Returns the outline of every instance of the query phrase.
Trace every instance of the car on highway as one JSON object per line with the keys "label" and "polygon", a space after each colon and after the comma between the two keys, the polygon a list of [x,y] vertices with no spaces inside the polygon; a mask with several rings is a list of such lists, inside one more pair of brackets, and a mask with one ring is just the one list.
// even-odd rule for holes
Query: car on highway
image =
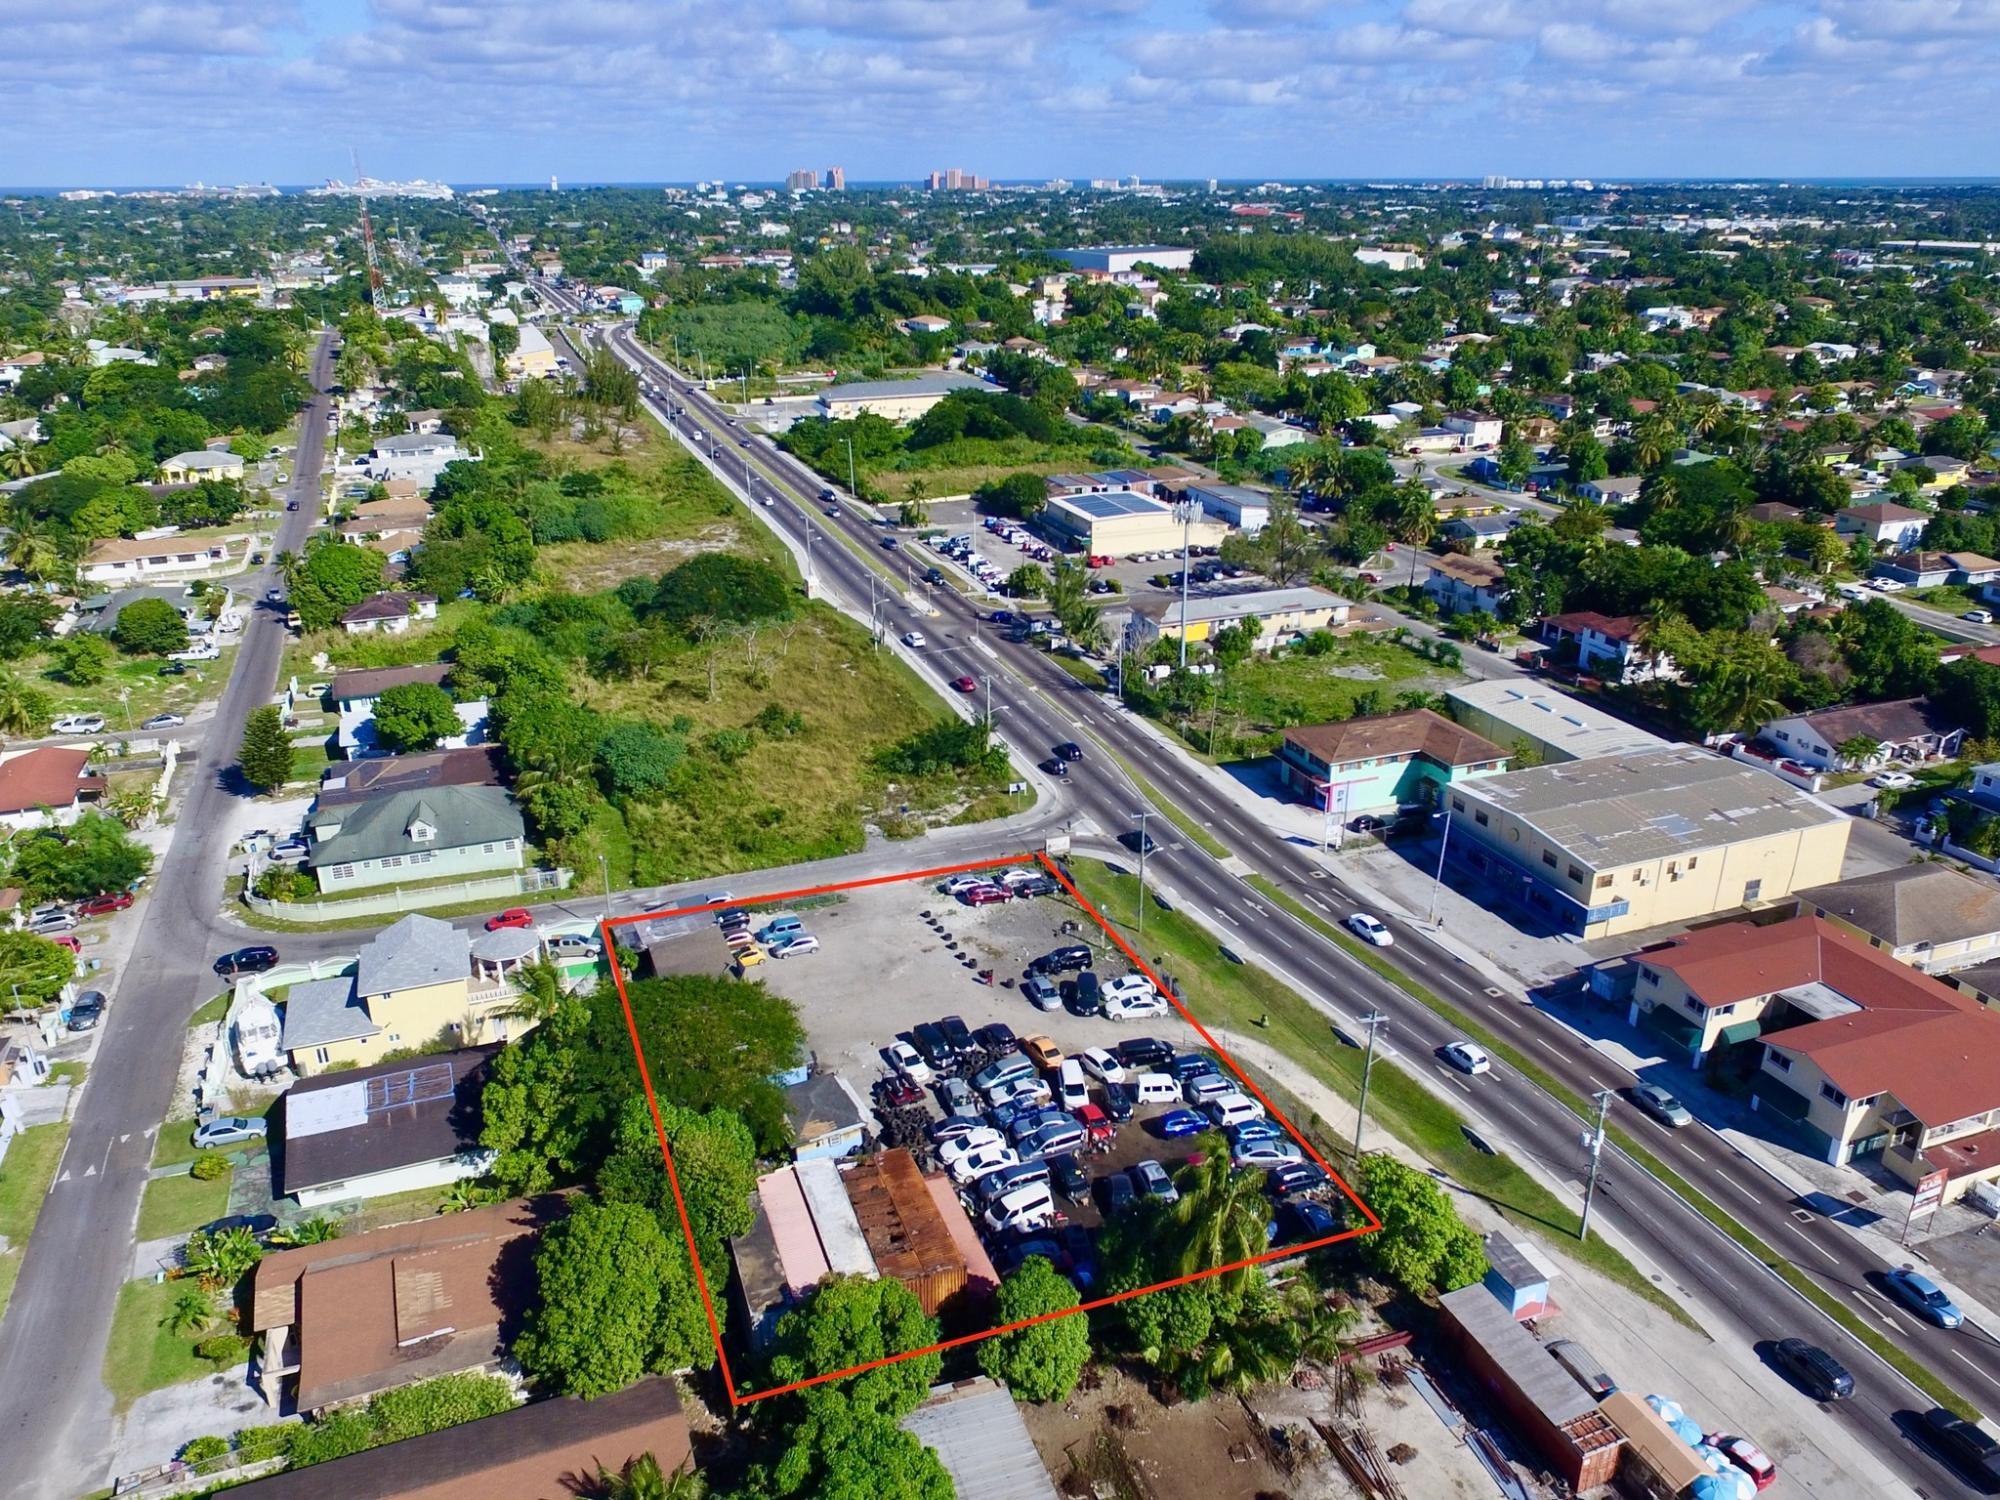
{"label": "car on highway", "polygon": [[797,956],[803,956],[818,952],[820,944],[816,936],[808,933],[799,933],[769,946],[768,951],[771,957],[781,959]]}
{"label": "car on highway", "polygon": [[1692,1123],[1694,1117],[1678,1098],[1665,1088],[1651,1084],[1640,1084],[1631,1089],[1630,1098],[1635,1107],[1664,1126],[1677,1129]]}
{"label": "car on highway", "polygon": [[533,914],[524,908],[517,907],[505,910],[491,918],[485,924],[485,931],[492,932],[507,929],[529,928],[534,925]]}
{"label": "car on highway", "polygon": [[213,964],[213,971],[220,977],[228,978],[244,974],[264,973],[275,967],[279,961],[278,949],[267,945],[256,945],[238,949],[219,957]]}
{"label": "car on highway", "polygon": [[1896,1267],[1883,1274],[1884,1285],[1890,1294],[1923,1319],[1942,1329],[1953,1330],[1962,1326],[1964,1319],[1962,1311],[1934,1281],[1910,1268]]}
{"label": "car on highway", "polygon": [[1923,1442],[1987,1494],[2000,1493],[2000,1444],[1979,1426],[1944,1408],[1931,1408],[1916,1420],[1916,1430]]}
{"label": "car on highway", "polygon": [[184,716],[170,712],[164,712],[152,716],[143,721],[140,727],[145,730],[157,730],[182,726],[185,722]]}
{"label": "car on highway", "polygon": [[1057,757],[1050,757],[1037,763],[1037,768],[1045,774],[1053,777],[1067,779],[1069,772],[1068,763]]}
{"label": "car on highway", "polygon": [[1984,625],[1992,625],[1995,621],[1994,613],[1988,610],[1975,608],[1962,613],[1960,618],[1969,622]]}
{"label": "car on highway", "polygon": [[1879,789],[1892,790],[1909,790],[1917,785],[1917,779],[1908,773],[1897,771],[1885,771],[1870,778],[1868,784]]}
{"label": "car on highway", "polygon": [[1164,1114],[1152,1122],[1155,1132],[1163,1139],[1176,1139],[1196,1135],[1210,1128],[1210,1121],[1201,1114],[1191,1109],[1177,1109]]}
{"label": "car on highway", "polygon": [[951,685],[954,690],[967,695],[975,693],[978,689],[978,682],[971,675],[961,675],[953,680]]}
{"label": "car on highway", "polygon": [[268,1124],[263,1118],[247,1117],[218,1117],[198,1125],[193,1134],[193,1144],[198,1150],[209,1150],[266,1139]]}
{"label": "car on highway", "polygon": [[921,631],[912,630],[905,633],[901,638],[903,644],[907,647],[918,649],[927,647],[927,640]]}
{"label": "car on highway", "polygon": [[79,903],[74,909],[79,917],[105,916],[130,908],[134,903],[134,896],[129,891],[100,893]]}
{"label": "car on highway", "polygon": [[1380,919],[1368,913],[1358,912],[1347,917],[1345,924],[1350,930],[1365,941],[1376,947],[1388,947],[1393,945],[1393,935]]}
{"label": "car on highway", "polygon": [[1157,852],[1159,845],[1151,836],[1142,829],[1128,831],[1118,836],[1118,842],[1135,853],[1146,854]]}
{"label": "car on highway", "polygon": [[75,1032],[87,1031],[95,1028],[101,1020],[107,1003],[106,997],[101,991],[88,990],[81,993],[68,1009],[66,1025],[68,1030]]}
{"label": "car on highway", "polygon": [[1084,753],[1081,745],[1073,741],[1065,741],[1057,744],[1053,747],[1053,751],[1056,756],[1066,761],[1079,762],[1084,759]]}
{"label": "car on highway", "polygon": [[1853,1395],[1855,1386],[1852,1374],[1829,1352],[1803,1339],[1794,1337],[1777,1340],[1771,1347],[1772,1359],[1788,1377],[1817,1401],[1831,1401],[1849,1398]]}
{"label": "car on highway", "polygon": [[1468,1041],[1454,1041],[1439,1048],[1437,1054],[1446,1064],[1470,1076],[1477,1076],[1491,1071],[1491,1059],[1484,1049]]}
{"label": "car on highway", "polygon": [[52,732],[59,735],[92,734],[102,732],[106,726],[105,718],[97,713],[58,717],[51,725]]}

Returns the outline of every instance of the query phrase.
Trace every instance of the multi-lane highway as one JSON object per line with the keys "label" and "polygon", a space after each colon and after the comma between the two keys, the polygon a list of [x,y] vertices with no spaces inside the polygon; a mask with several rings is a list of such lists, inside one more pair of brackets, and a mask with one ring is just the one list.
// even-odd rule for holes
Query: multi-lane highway
{"label": "multi-lane highway", "polygon": [[[938,616],[923,623],[936,675],[992,679],[998,732],[1036,758],[1057,741],[1076,739],[1117,754],[1247,864],[1332,922],[1356,908],[1313,851],[1264,826],[1133,724],[1114,699],[1079,684],[1039,652],[980,633],[975,606],[952,591],[937,591]],[[1599,1219],[1662,1273],[1669,1288],[1700,1300],[1712,1335],[1747,1345],[1798,1334],[1830,1347],[1856,1374],[1857,1392],[1842,1414],[1894,1470],[1928,1494],[1962,1493],[1962,1483],[1906,1439],[1896,1415],[1930,1404],[1920,1393],[1635,1163],[1613,1150],[1599,1201]],[[1882,1265],[1844,1230],[1810,1213],[1801,1221],[1781,1186],[1706,1130],[1665,1132],[1621,1101],[1613,1106],[1616,1122],[1864,1318],[1923,1359],[1984,1410],[2000,1411],[2000,1348],[1980,1329],[1944,1334],[1891,1309],[1869,1282]],[[1389,1017],[1391,1042],[1406,1064],[1422,1073],[1454,1030],[1434,1012],[1314,928],[1295,920],[1161,818],[1148,825],[1161,844],[1148,873],[1229,938],[1233,949],[1294,977],[1348,1021],[1372,1008]],[[794,542],[814,532],[817,587],[865,615],[884,582],[900,586],[879,546],[882,531],[849,505],[836,518],[817,501],[823,482],[759,436],[728,425],[728,413],[620,328],[601,335],[662,396],[647,398],[651,411],[742,489],[778,499],[765,514]],[[1394,959],[1431,989],[1512,1040],[1579,1096],[1634,1080],[1553,1018],[1511,996],[1495,995],[1452,956],[1406,925],[1398,931]],[[1525,1077],[1503,1067],[1454,1094],[1454,1103],[1510,1148],[1563,1182],[1576,1176],[1579,1117]],[[1065,791],[1076,813],[1111,834],[1128,830],[1147,800],[1108,755],[1094,755]]]}

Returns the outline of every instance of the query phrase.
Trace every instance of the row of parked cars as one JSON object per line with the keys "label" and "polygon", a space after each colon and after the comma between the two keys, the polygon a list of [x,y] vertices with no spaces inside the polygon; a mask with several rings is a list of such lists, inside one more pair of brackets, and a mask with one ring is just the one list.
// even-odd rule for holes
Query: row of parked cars
{"label": "row of parked cars", "polygon": [[951,877],[942,883],[940,890],[966,907],[998,904],[1017,899],[1028,899],[1055,894],[1059,888],[1055,881],[1042,872],[1026,866],[1015,866],[996,876],[980,874],[963,874]]}
{"label": "row of parked cars", "polygon": [[792,913],[782,913],[753,928],[753,919],[747,910],[731,907],[717,914],[716,923],[725,943],[731,951],[732,961],[739,972],[763,963],[767,958],[778,959],[808,955],[819,951],[819,939],[806,929],[801,918]]}

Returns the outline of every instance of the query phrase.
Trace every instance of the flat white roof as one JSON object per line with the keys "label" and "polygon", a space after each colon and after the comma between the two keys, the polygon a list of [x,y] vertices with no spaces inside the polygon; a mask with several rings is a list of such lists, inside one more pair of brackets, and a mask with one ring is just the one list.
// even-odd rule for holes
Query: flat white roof
{"label": "flat white roof", "polygon": [[1502,679],[1469,682],[1447,691],[1448,703],[1480,712],[1534,740],[1553,746],[1577,760],[1671,748],[1670,742],[1641,729],[1581,699],[1542,684]]}

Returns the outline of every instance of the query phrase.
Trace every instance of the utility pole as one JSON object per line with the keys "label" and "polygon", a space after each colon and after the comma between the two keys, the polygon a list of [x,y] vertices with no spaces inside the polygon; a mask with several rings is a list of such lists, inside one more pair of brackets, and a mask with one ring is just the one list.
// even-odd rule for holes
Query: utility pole
{"label": "utility pole", "polygon": [[858,499],[855,464],[851,438],[845,438],[841,439],[846,449],[850,479],[849,488],[851,498]]}
{"label": "utility pole", "polygon": [[1388,1018],[1378,1011],[1372,1011],[1361,1020],[1367,1032],[1363,1070],[1361,1075],[1356,1126],[1353,1141],[1353,1162],[1357,1173],[1361,1158],[1368,1094],[1378,1034],[1388,1023]]}
{"label": "utility pole", "polygon": [[1609,1105],[1614,1095],[1612,1090],[1604,1089],[1593,1095],[1599,1108],[1594,1129],[1584,1140],[1590,1151],[1590,1161],[1579,1228],[1579,1242],[1587,1241],[1592,1213],[1594,1196],[1599,1178],[1602,1151],[1606,1136],[1605,1123]]}
{"label": "utility pole", "polygon": [[992,695],[993,680],[990,673],[985,676],[985,696],[986,700],[985,717],[985,725],[990,736],[993,722]]}
{"label": "utility pole", "polygon": [[1155,815],[1147,809],[1135,814],[1138,827],[1137,845],[1139,854],[1137,917],[1138,934],[1143,938],[1145,913],[1145,877],[1148,843],[1146,828],[1148,817]]}
{"label": "utility pole", "polygon": [[599,856],[604,886],[604,917],[608,921],[611,915],[611,889],[608,866],[608,854],[601,852]]}
{"label": "utility pole", "polygon": [[1190,551],[1191,523],[1197,508],[1192,501],[1183,500],[1175,503],[1174,510],[1183,527],[1183,566],[1181,580],[1181,612],[1179,638],[1179,670],[1184,673],[1187,665],[1188,621],[1190,578]]}

